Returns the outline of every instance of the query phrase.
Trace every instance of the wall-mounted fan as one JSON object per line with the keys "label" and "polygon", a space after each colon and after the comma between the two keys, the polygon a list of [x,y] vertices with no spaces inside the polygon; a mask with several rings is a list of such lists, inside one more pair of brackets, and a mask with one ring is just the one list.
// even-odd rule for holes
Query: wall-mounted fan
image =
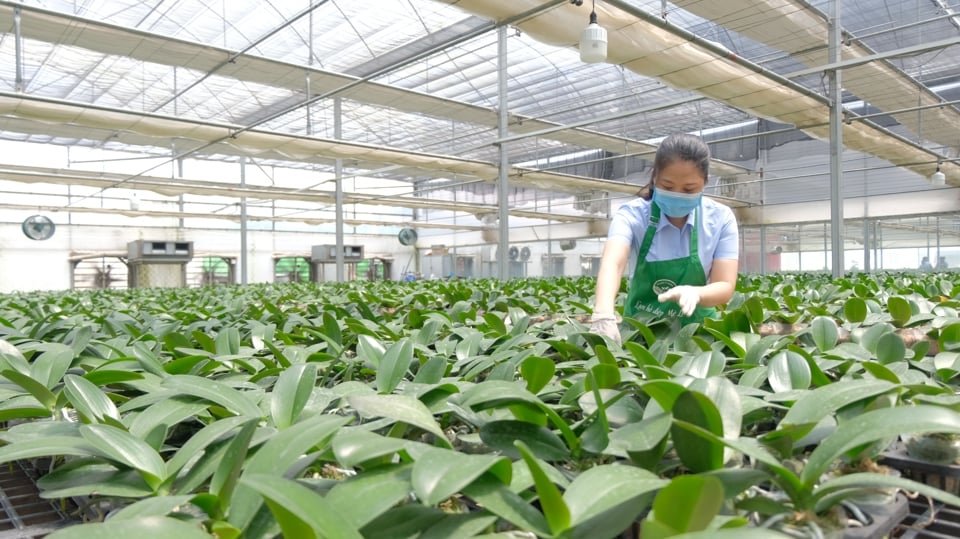
{"label": "wall-mounted fan", "polygon": [[417,241],[418,237],[418,234],[414,228],[407,227],[400,230],[398,234],[398,240],[401,245],[408,246],[414,245]]}
{"label": "wall-mounted fan", "polygon": [[43,215],[34,215],[25,219],[22,224],[22,232],[29,238],[35,240],[45,240],[50,238],[54,234],[56,226],[50,218]]}

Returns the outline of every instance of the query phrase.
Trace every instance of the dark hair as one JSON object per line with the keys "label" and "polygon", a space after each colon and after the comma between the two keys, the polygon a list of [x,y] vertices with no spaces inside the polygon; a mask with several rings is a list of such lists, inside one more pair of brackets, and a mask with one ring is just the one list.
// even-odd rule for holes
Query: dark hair
{"label": "dark hair", "polygon": [[650,178],[650,182],[638,192],[638,196],[647,200],[652,199],[654,183],[661,170],[671,163],[680,160],[695,164],[701,172],[705,183],[708,177],[710,153],[709,148],[702,138],[694,135],[680,133],[668,136],[659,145],[654,159],[654,163]]}

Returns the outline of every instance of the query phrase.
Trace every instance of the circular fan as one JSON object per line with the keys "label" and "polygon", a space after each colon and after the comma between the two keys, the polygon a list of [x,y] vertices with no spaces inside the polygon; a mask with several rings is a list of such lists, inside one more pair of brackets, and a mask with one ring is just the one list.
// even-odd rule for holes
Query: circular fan
{"label": "circular fan", "polygon": [[418,239],[418,235],[415,229],[407,227],[409,228],[403,228],[399,231],[398,236],[398,240],[401,245],[407,246],[414,245]]}
{"label": "circular fan", "polygon": [[35,240],[45,240],[50,238],[54,234],[56,226],[50,218],[42,215],[33,215],[24,220],[22,224],[22,232],[29,238]]}

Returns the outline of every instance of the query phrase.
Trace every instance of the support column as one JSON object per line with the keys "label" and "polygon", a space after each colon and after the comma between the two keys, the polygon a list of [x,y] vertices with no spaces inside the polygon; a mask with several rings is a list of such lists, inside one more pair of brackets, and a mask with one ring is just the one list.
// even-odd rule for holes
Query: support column
{"label": "support column", "polygon": [[[830,114],[830,177],[832,272],[834,279],[844,276],[843,209],[842,173],[841,166],[843,147],[842,131],[843,117],[841,74],[839,69],[828,70],[829,84]],[[829,62],[836,63],[841,61],[842,32],[840,18],[841,9],[839,0],[831,0],[831,15],[829,21]]]}
{"label": "support column", "polygon": [[[498,270],[497,275],[500,280],[505,280],[509,277],[508,255],[509,229],[508,182],[509,160],[505,142],[499,142],[499,173],[497,185],[498,201],[498,243],[497,256]],[[498,138],[503,139],[508,136],[507,120],[508,107],[507,84],[507,29],[506,25],[500,25],[498,31]]]}
{"label": "support column", "polygon": [[[344,218],[343,201],[344,197],[343,188],[343,163],[342,158],[335,159],[335,183],[336,241],[336,255],[335,259],[336,267],[336,282],[342,282],[345,280],[344,257]],[[334,101],[334,140],[340,140],[342,135],[341,98],[335,96]]]}
{"label": "support column", "polygon": [[767,244],[767,225],[761,224],[760,228],[759,249],[760,253],[759,262],[759,270],[761,275],[766,275],[767,271],[767,256],[768,251]]}
{"label": "support column", "polygon": [[[247,229],[248,222],[247,215],[247,206],[246,197],[240,197],[240,284],[244,285],[248,283],[248,252]],[[246,163],[247,159],[245,155],[240,162],[240,186],[242,189],[246,187]]]}

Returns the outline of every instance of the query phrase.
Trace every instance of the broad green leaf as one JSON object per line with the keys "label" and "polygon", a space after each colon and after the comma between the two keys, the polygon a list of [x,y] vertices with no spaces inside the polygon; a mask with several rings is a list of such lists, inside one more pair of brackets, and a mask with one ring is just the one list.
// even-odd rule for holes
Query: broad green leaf
{"label": "broad green leaf", "polygon": [[854,473],[828,479],[818,486],[816,493],[817,503],[815,507],[817,511],[823,511],[833,506],[836,501],[849,499],[852,489],[896,488],[908,492],[915,492],[946,504],[953,505],[960,503],[960,497],[931,485],[908,479],[881,473]]}
{"label": "broad green leaf", "polygon": [[536,356],[530,356],[521,363],[520,368],[520,374],[527,383],[526,389],[532,393],[536,394],[547,385],[552,378],[556,371],[556,365],[553,360],[544,357]]}
{"label": "broad green leaf", "polygon": [[84,374],[83,377],[95,385],[102,386],[144,379],[144,375],[138,372],[104,369],[99,369]]}
{"label": "broad green leaf", "polygon": [[382,394],[391,393],[400,383],[408,372],[413,359],[413,344],[409,338],[404,338],[392,344],[386,350],[377,369],[375,382],[378,392]]}
{"label": "broad green leaf", "polygon": [[423,531],[416,539],[447,539],[457,537],[477,537],[485,530],[490,529],[497,520],[496,516],[479,512],[477,513],[453,514],[446,515],[443,519]]}
{"label": "broad green leaf", "polygon": [[660,490],[654,500],[653,509],[647,520],[658,521],[671,529],[681,533],[705,530],[719,512],[724,500],[723,486],[718,478],[702,475],[684,475],[674,477],[667,486]]}
{"label": "broad green leaf", "polygon": [[436,384],[440,382],[446,374],[448,363],[447,358],[439,355],[432,357],[420,366],[413,380],[415,383],[430,384]]}
{"label": "broad green leaf", "polygon": [[642,452],[654,450],[670,432],[672,417],[669,413],[661,413],[627,425],[611,432],[610,437],[609,450],[614,451],[622,450],[627,453]]}
{"label": "broad green leaf", "polygon": [[135,437],[128,432],[110,425],[95,424],[81,426],[79,430],[82,437],[101,454],[124,465],[139,471],[143,476],[145,481],[155,490],[166,476],[166,467],[164,461],[157,452],[143,441]]}
{"label": "broad green leaf", "polygon": [[809,424],[811,428],[829,415],[836,413],[839,409],[856,402],[873,397],[892,390],[895,386],[887,381],[862,379],[857,380],[846,379],[837,381],[827,386],[816,388],[806,393],[794,403],[780,422],[781,426]]}
{"label": "broad green leaf", "polygon": [[302,363],[292,365],[283,371],[278,378],[270,394],[270,411],[274,424],[278,429],[283,430],[295,423],[303,410],[309,399],[316,383],[318,367],[316,363]]}
{"label": "broad green leaf", "polygon": [[53,388],[60,383],[64,375],[71,364],[75,356],[74,350],[70,347],[60,343],[45,343],[42,354],[35,358],[31,365],[31,375],[33,379],[39,382],[49,389]]}
{"label": "broad green leaf", "polygon": [[67,398],[74,407],[89,422],[102,422],[107,418],[119,420],[119,413],[113,402],[95,385],[83,378],[75,375],[68,374],[64,378],[64,392]]}
{"label": "broad green leaf", "polygon": [[831,349],[836,346],[839,333],[838,328],[835,322],[832,318],[824,316],[818,316],[811,321],[810,332],[818,349],[824,351]]}
{"label": "broad green leaf", "polygon": [[239,354],[240,346],[240,338],[238,329],[235,327],[226,327],[218,332],[215,341],[215,354],[218,356],[231,356]]}
{"label": "broad green leaf", "polygon": [[347,398],[351,407],[364,416],[378,418],[387,418],[415,426],[433,434],[437,442],[451,448],[450,443],[430,411],[421,401],[404,395],[374,395],[368,396],[354,395]]}
{"label": "broad green leaf", "polygon": [[768,380],[774,392],[782,392],[797,389],[805,389],[810,386],[812,379],[810,367],[804,357],[793,351],[781,351],[771,358],[768,365]]}
{"label": "broad green leaf", "polygon": [[221,382],[215,380],[192,375],[171,375],[164,379],[161,385],[180,393],[202,398],[217,404],[241,416],[259,417],[263,415],[258,406],[246,395]]}
{"label": "broad green leaf", "polygon": [[683,393],[687,391],[685,387],[675,382],[663,380],[655,380],[644,383],[641,387],[642,390],[655,400],[660,407],[665,411],[669,412],[673,408],[675,400]]}
{"label": "broad green leaf", "polygon": [[570,511],[557,486],[551,481],[529,449],[522,441],[517,441],[516,445],[533,478],[540,505],[552,533],[558,535],[568,529],[571,524],[571,516]]}
{"label": "broad green leaf", "polygon": [[362,539],[359,531],[340,514],[333,509],[326,499],[308,488],[292,480],[268,474],[252,474],[242,478],[241,482],[246,486],[256,491],[266,499],[271,510],[276,517],[286,537],[302,537],[305,529],[310,530],[316,538],[337,539]]}
{"label": "broad green leaf", "polygon": [[864,321],[868,313],[868,309],[865,301],[859,297],[851,297],[846,300],[843,309],[846,320],[853,323],[860,323]]}
{"label": "broad green leaf", "polygon": [[506,326],[502,318],[500,313],[492,312],[485,312],[483,317],[486,327],[493,336],[498,336],[505,335],[507,332]]}
{"label": "broad green leaf", "polygon": [[903,361],[906,355],[906,347],[904,342],[900,336],[895,333],[892,332],[884,334],[879,338],[877,348],[877,359],[882,364],[888,364]]}
{"label": "broad green leaf", "polygon": [[520,456],[514,445],[514,441],[521,440],[526,444],[535,457],[548,461],[558,461],[568,459],[570,454],[560,437],[545,427],[524,421],[506,420],[488,422],[480,427],[479,433],[481,440],[492,448],[502,451],[506,455],[512,458],[519,458]]}
{"label": "broad green leaf", "polygon": [[637,498],[662,487],[669,482],[645,470],[631,466],[612,464],[604,464],[588,469],[574,479],[567,488],[563,496],[570,511],[571,525],[576,526],[592,518],[600,516],[619,505],[634,503],[637,517],[645,508],[636,502]]}
{"label": "broad green leaf", "polygon": [[550,536],[551,534],[544,516],[519,495],[513,492],[498,480],[490,476],[482,476],[465,489],[464,494],[492,513],[502,518],[522,530],[529,531],[540,537]]}
{"label": "broad green leaf", "polygon": [[57,401],[57,396],[52,393],[47,387],[30,376],[22,374],[15,370],[11,369],[7,369],[2,371],[1,375],[18,385],[31,395],[49,412],[53,412]]}
{"label": "broad green leaf", "polygon": [[[128,414],[124,416],[129,422],[128,430],[135,437],[145,440],[150,432],[159,427],[166,429],[172,427],[185,420],[201,413],[207,408],[205,403],[195,401],[191,399],[169,398],[149,406],[137,414]],[[160,446],[154,446],[158,451]]]}
{"label": "broad green leaf", "polygon": [[0,463],[4,463],[40,457],[57,456],[76,456],[80,457],[98,455],[97,451],[81,438],[70,436],[47,436],[40,438],[21,441],[0,447]]}
{"label": "broad green leaf", "polygon": [[[685,466],[695,473],[718,469],[723,466],[724,447],[714,441],[704,439],[674,425],[670,428],[675,450]],[[720,437],[724,436],[722,417],[713,402],[703,394],[692,391],[685,391],[677,397],[672,409],[673,417],[677,420],[699,426]]]}
{"label": "broad green leaf", "polygon": [[401,439],[381,435],[355,427],[349,427],[341,430],[332,441],[332,449],[337,461],[345,468],[354,468],[370,460],[394,454],[404,449],[409,442]]}
{"label": "broad green leaf", "polygon": [[143,499],[125,507],[110,515],[110,521],[131,520],[137,520],[150,517],[160,517],[165,516],[177,509],[188,504],[194,495],[179,495],[175,496],[159,496]]}
{"label": "broad green leaf", "polygon": [[49,539],[100,539],[110,537],[134,537],[138,539],[168,539],[172,538],[183,539],[210,539],[214,537],[204,531],[201,522],[191,523],[168,517],[149,516],[136,520],[111,520],[100,523],[87,523],[67,527],[56,531],[46,536]]}
{"label": "broad green leaf", "polygon": [[829,467],[847,451],[856,447],[878,440],[903,434],[919,434],[932,432],[953,433],[960,433],[960,413],[947,408],[925,405],[903,406],[873,410],[842,422],[832,434],[823,440],[820,444],[810,455],[801,475],[801,479],[805,485],[812,486]]}
{"label": "broad green leaf", "polygon": [[861,337],[860,341],[860,345],[872,354],[876,355],[880,338],[887,333],[893,332],[894,328],[890,324],[884,323],[878,323],[868,328]]}
{"label": "broad green leaf", "polygon": [[139,472],[127,468],[118,469],[115,464],[105,464],[101,458],[71,459],[40,478],[36,483],[45,498],[53,499],[58,498],[90,496],[115,497],[133,499],[152,497],[156,491],[150,487]]}
{"label": "broad green leaf", "polygon": [[372,539],[419,538],[419,534],[424,530],[430,528],[443,522],[449,514],[440,509],[417,504],[406,504],[391,509],[374,520],[360,530],[365,539]]}
{"label": "broad green leaf", "polygon": [[385,348],[381,342],[375,338],[365,334],[360,334],[358,338],[356,353],[357,360],[368,361],[375,368],[379,367],[380,362],[385,352]]}
{"label": "broad green leaf", "polygon": [[238,428],[252,418],[241,416],[234,416],[215,421],[204,427],[195,433],[178,449],[174,455],[166,464],[167,475],[173,477],[187,464],[210,445],[225,436],[231,431]]}
{"label": "broad green leaf", "polygon": [[[401,464],[368,470],[338,483],[324,496],[331,508],[356,528],[361,528],[391,508],[409,498],[411,490],[411,464]],[[360,499],[364,503],[357,503]]]}
{"label": "broad green leaf", "polygon": [[938,338],[938,346],[940,351],[951,351],[960,350],[960,323],[952,323],[941,328]]}
{"label": "broad green leaf", "polygon": [[419,455],[413,468],[411,480],[415,494],[425,505],[434,506],[461,491],[481,475],[489,471],[506,485],[510,484],[512,469],[511,462],[508,458],[489,455],[467,455],[450,449],[430,448]]}
{"label": "broad green leaf", "polygon": [[898,327],[902,327],[909,321],[913,314],[912,309],[907,299],[899,296],[891,296],[887,301],[887,309],[894,323]]}
{"label": "broad green leaf", "polygon": [[216,516],[221,518],[229,506],[232,511],[241,512],[231,502],[241,472],[245,467],[245,463],[257,425],[256,420],[250,420],[242,426],[240,430],[227,446],[211,479],[209,488],[210,494],[217,497],[220,509]]}

